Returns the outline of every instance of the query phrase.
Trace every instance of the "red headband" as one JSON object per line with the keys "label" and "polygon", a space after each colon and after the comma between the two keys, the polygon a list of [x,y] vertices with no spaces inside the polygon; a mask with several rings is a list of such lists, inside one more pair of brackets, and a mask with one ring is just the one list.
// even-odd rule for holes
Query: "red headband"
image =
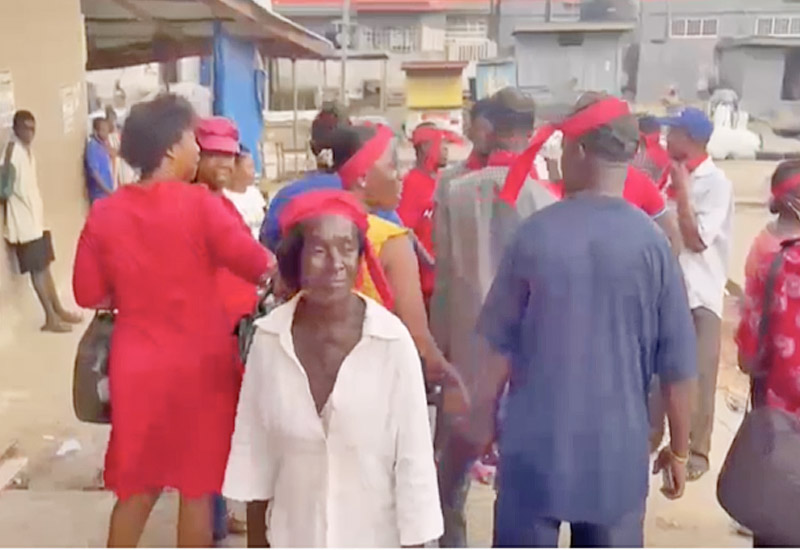
{"label": "red headband", "polygon": [[772,197],[776,200],[780,200],[784,198],[792,192],[797,190],[800,185],[800,172],[780,182],[776,187],[771,190]]}
{"label": "red headband", "polygon": [[423,163],[424,169],[429,173],[434,173],[438,170],[441,157],[441,147],[443,142],[452,143],[463,143],[462,138],[455,133],[451,131],[430,126],[422,126],[415,129],[412,135],[412,142],[414,146],[420,146],[429,142],[430,145]]}
{"label": "red headband", "polygon": [[[294,226],[305,221],[327,215],[337,215],[352,221],[365,236],[369,227],[368,215],[362,204],[350,193],[338,190],[319,190],[306,192],[294,198],[285,206],[280,215],[279,222],[283,236]],[[365,263],[374,284],[386,308],[392,310],[394,306],[393,294],[380,263],[368,239],[365,244]],[[356,287],[362,286],[362,275],[360,271]]]}
{"label": "red headband", "polygon": [[365,175],[386,150],[394,136],[394,134],[388,126],[382,125],[376,125],[377,131],[375,135],[370,139],[346,162],[339,168],[338,173],[345,189],[350,189],[356,184],[357,180]]}
{"label": "red headband", "polygon": [[509,170],[503,188],[498,195],[498,198],[513,206],[525,181],[530,173],[536,157],[549,138],[558,130],[562,131],[565,137],[572,139],[577,139],[608,124],[617,119],[631,114],[627,103],[617,98],[608,97],[593,104],[586,108],[579,111],[559,124],[552,124],[541,127],[535,134],[528,147],[517,159]]}

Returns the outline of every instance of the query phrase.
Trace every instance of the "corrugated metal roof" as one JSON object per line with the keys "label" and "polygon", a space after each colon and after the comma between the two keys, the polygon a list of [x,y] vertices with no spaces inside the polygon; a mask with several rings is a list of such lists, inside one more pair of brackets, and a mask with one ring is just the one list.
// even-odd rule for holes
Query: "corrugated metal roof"
{"label": "corrugated metal roof", "polygon": [[463,71],[468,66],[468,62],[452,61],[410,61],[402,64],[401,69],[406,72],[411,71]]}
{"label": "corrugated metal roof", "polygon": [[[490,6],[490,0],[351,0],[351,9],[356,12],[421,12],[459,10],[470,10],[477,9],[483,11],[488,11]],[[307,12],[319,9],[327,11],[340,9],[343,5],[343,0],[272,0],[274,8],[281,11],[292,11],[296,10]]]}
{"label": "corrugated metal roof", "polygon": [[220,20],[229,34],[254,41],[263,54],[274,57],[311,58],[321,59],[334,55],[335,51],[329,41],[286,18],[250,0],[80,0],[86,27],[88,58],[88,69],[113,68],[157,61],[165,61],[187,56],[211,54],[214,23]]}

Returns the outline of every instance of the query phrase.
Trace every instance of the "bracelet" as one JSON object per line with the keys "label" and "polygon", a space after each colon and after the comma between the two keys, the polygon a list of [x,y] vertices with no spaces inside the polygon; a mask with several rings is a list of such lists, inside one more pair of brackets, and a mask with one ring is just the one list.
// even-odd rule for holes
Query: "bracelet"
{"label": "bracelet", "polygon": [[689,457],[687,453],[687,456],[681,456],[674,451],[673,451],[671,447],[669,447],[669,452],[672,459],[678,463],[684,465],[688,463]]}

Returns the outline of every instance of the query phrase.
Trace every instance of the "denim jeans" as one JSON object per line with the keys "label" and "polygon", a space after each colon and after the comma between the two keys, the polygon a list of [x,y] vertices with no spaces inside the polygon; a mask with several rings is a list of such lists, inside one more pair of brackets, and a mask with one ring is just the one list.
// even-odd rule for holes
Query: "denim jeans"
{"label": "denim jeans", "polygon": [[225,499],[222,495],[215,495],[212,497],[213,501],[212,505],[213,523],[213,539],[216,541],[222,541],[228,536],[227,525],[227,507]]}

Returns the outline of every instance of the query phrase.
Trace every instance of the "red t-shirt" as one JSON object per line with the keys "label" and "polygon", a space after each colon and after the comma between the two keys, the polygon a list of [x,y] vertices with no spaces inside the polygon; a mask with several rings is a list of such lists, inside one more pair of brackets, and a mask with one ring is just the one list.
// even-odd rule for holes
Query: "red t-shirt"
{"label": "red t-shirt", "polygon": [[[623,197],[626,201],[642,210],[653,218],[657,217],[664,213],[666,209],[666,204],[665,199],[652,179],[644,172],[632,166],[629,166],[624,188],[623,193]],[[555,185],[551,188],[559,198],[563,198],[563,181]]]}
{"label": "red t-shirt", "polygon": [[[437,179],[417,168],[413,168],[404,178],[400,202],[397,209],[397,213],[407,228],[413,231],[419,241],[432,256],[434,254],[433,237],[433,217]],[[420,265],[420,277],[423,294],[428,297],[432,294],[435,282],[434,270],[428,267]]]}

